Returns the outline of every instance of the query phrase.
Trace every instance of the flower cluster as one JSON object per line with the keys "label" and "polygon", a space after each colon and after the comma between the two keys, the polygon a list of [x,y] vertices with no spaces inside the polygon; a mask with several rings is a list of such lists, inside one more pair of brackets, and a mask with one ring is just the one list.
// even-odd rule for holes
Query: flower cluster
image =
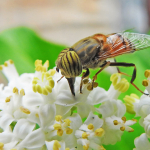
{"label": "flower cluster", "polygon": [[[71,94],[67,80],[64,78],[57,82],[61,77],[61,73],[56,72],[55,69],[48,69],[50,63],[46,61],[43,66],[41,60],[35,60],[35,73],[25,73],[19,76],[12,60],[8,60],[0,68],[8,80],[8,85],[6,86],[0,83],[0,150],[78,150],[105,150],[103,145],[114,144],[122,139],[121,138],[124,131],[130,132],[135,131],[129,126],[135,124],[137,120],[126,120],[125,116],[127,103],[126,105],[120,100],[118,100],[118,96],[122,93],[127,91],[129,87],[129,84],[126,79],[121,79],[121,74],[117,73],[112,75],[110,79],[112,83],[108,91],[104,90],[103,88],[97,87],[90,91],[88,87],[91,83],[91,79],[85,79],[83,86],[83,94],[80,94],[80,84],[81,78],[77,76],[75,84],[75,91],[76,95],[75,97]],[[136,96],[132,95],[129,97],[136,103],[133,110],[133,103],[128,105],[133,111],[142,116],[141,123],[145,129],[147,136],[150,135],[150,108],[150,99],[144,96],[141,102]],[[146,109],[143,109],[143,105],[146,105]],[[136,140],[135,144],[139,142]]]}

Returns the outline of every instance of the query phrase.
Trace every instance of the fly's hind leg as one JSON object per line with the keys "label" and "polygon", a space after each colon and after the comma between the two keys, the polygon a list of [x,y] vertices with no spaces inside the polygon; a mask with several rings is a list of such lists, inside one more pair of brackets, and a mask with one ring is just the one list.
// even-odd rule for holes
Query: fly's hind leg
{"label": "fly's hind leg", "polygon": [[139,91],[143,94],[148,95],[150,95],[145,93],[137,87],[133,82],[135,80],[136,76],[136,68],[135,64],[131,63],[117,62],[112,62],[111,61],[110,66],[116,66],[129,67],[134,67],[134,68],[132,76],[130,83]]}
{"label": "fly's hind leg", "polygon": [[88,75],[89,77],[90,72],[88,68],[86,68],[86,72],[83,73],[81,78],[80,87],[80,92],[82,95],[82,89],[83,83],[83,79],[87,77]]}
{"label": "fly's hind leg", "polygon": [[[118,73],[119,73],[126,76],[132,77],[132,76],[120,71],[121,70],[117,67],[116,66]],[[114,58],[115,63],[116,61],[116,59]]]}

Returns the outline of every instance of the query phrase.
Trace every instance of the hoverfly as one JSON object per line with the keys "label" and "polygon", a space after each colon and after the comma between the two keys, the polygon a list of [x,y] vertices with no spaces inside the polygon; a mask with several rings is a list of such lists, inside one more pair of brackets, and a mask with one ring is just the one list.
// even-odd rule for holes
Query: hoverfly
{"label": "hoverfly", "polygon": [[83,79],[87,77],[89,74],[89,68],[93,69],[97,68],[101,68],[94,76],[92,82],[93,84],[96,79],[97,79],[97,75],[104,69],[109,66],[116,66],[119,73],[126,74],[121,72],[120,71],[118,67],[120,66],[127,67],[133,67],[134,69],[131,79],[130,83],[138,90],[142,93],[145,94],[132,82],[135,80],[136,76],[136,68],[135,64],[131,63],[119,62],[113,61],[115,62],[105,61],[109,58],[113,58],[120,55],[130,53],[150,47],[150,37],[149,35],[134,33],[126,32],[122,32],[124,33],[117,33],[106,35],[100,34],[96,34],[82,39],[73,45],[72,47],[62,50],[58,57],[56,61],[56,69],[57,71],[61,70],[62,77],[61,78],[65,77],[68,81],[70,88],[71,92],[75,97],[74,86],[75,78],[81,74],[82,73],[82,69],[86,70],[85,74],[83,74],[81,78],[80,89],[80,93],[82,93],[82,83]]}

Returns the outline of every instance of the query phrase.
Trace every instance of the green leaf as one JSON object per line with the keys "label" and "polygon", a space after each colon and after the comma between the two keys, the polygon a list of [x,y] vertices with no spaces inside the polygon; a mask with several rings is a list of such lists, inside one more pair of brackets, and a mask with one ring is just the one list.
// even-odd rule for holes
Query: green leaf
{"label": "green leaf", "polygon": [[50,68],[53,68],[55,65],[55,61],[57,58],[61,50],[65,48],[65,46],[60,45],[52,43],[49,42],[41,38],[32,30],[28,28],[24,27],[17,27],[19,28],[14,28],[6,30],[1,33],[0,34],[0,64],[3,64],[6,60],[11,59],[13,60],[17,69],[20,75],[21,74],[25,72],[34,72],[34,61],[37,59],[39,59],[43,61],[44,62],[47,60],[49,60],[50,64]]}

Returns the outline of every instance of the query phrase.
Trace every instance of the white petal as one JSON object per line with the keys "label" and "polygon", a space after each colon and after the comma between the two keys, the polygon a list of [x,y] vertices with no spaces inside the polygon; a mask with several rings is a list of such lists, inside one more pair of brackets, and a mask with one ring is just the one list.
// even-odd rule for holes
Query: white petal
{"label": "white petal", "polygon": [[147,138],[146,133],[144,133],[139,136],[141,137],[137,137],[134,141],[134,145],[135,143],[136,150],[149,150],[150,148],[150,143]]}
{"label": "white petal", "polygon": [[69,112],[72,107],[73,106],[69,106],[57,105],[56,103],[56,115],[60,115],[63,116]]}
{"label": "white petal", "polygon": [[101,103],[110,99],[108,98],[107,94],[108,96],[107,92],[102,88],[98,87],[94,89],[93,88],[93,92],[92,90],[88,97],[88,99],[91,99],[89,100],[92,105],[100,104]]}
{"label": "white petal", "polygon": [[39,117],[41,124],[42,128],[49,126],[54,119],[56,114],[56,111],[55,104],[48,104],[40,106],[39,111]]}
{"label": "white petal", "polygon": [[45,137],[41,129],[41,128],[38,129],[33,131],[29,134],[27,135],[23,141],[18,144],[18,147],[34,148],[38,148],[44,145],[45,141]]}
{"label": "white petal", "polygon": [[8,143],[14,140],[15,142],[14,134],[12,133],[7,132],[4,132],[0,133],[0,142],[5,143],[3,144]]}
{"label": "white petal", "polygon": [[85,124],[89,125],[91,122],[93,124],[95,129],[100,128],[103,124],[103,120],[101,119],[96,115],[95,115],[91,112],[90,112],[88,117],[87,118],[84,123]]}
{"label": "white petal", "polygon": [[3,114],[1,118],[0,119],[0,126],[4,131],[14,120],[14,118],[9,114],[5,114],[7,113]]}
{"label": "white petal", "polygon": [[[45,143],[46,143],[47,150],[53,150],[53,145],[55,141],[54,139],[53,141],[49,142],[46,141]],[[60,150],[65,150],[65,142],[60,142],[59,140],[59,142],[61,146],[62,147],[58,149]]]}
{"label": "white petal", "polygon": [[36,124],[32,123],[25,119],[20,119],[15,126],[13,132],[16,136],[17,137],[21,139],[23,139],[30,133],[32,133],[30,132],[34,129],[35,125]]}

